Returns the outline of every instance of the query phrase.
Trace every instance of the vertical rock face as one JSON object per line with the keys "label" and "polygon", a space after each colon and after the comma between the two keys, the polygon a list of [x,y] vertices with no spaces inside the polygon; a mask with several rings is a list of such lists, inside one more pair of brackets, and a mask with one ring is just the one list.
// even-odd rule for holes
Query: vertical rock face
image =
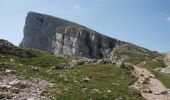
{"label": "vertical rock face", "polygon": [[21,43],[20,42],[20,47],[33,48],[38,49],[52,53],[55,55],[73,55],[85,57],[90,58],[102,58],[108,55],[115,47],[127,43],[106,36],[85,27],[72,22],[66,21],[66,20],[51,16],[37,13],[33,12],[29,12],[26,18],[26,20],[24,30],[24,37]]}

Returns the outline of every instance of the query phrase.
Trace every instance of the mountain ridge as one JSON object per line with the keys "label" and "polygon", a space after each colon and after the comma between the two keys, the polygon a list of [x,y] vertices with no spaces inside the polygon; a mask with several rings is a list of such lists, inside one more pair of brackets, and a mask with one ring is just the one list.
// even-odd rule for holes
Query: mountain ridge
{"label": "mountain ridge", "polygon": [[133,44],[116,39],[102,34],[84,26],[78,24],[61,18],[55,17],[49,15],[32,12],[29,12],[27,15],[24,30],[24,37],[21,43],[20,42],[20,47],[33,48],[38,49],[49,52],[55,55],[63,54],[64,55],[69,55],[80,56],[90,58],[100,58],[107,57],[108,54],[112,52],[113,48],[124,44],[133,45]]}

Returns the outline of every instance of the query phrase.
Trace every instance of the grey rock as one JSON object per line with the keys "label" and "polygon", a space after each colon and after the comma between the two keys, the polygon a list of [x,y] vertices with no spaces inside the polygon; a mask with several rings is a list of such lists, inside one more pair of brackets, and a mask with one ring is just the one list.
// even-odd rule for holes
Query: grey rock
{"label": "grey rock", "polygon": [[3,100],[7,100],[11,99],[12,95],[10,94],[7,93],[9,92],[4,92],[0,91],[0,99]]}
{"label": "grey rock", "polygon": [[68,66],[68,64],[64,63],[60,63],[62,64],[58,64],[53,67],[53,69],[66,69]]}
{"label": "grey rock", "polygon": [[31,98],[26,99],[29,100],[35,100],[37,99]]}
{"label": "grey rock", "polygon": [[[0,100],[51,100],[50,97],[41,96],[41,94],[46,88],[47,87],[51,85],[52,84],[44,80],[42,80],[38,78],[31,80],[26,80],[22,77],[17,76],[14,74],[9,74],[5,75],[5,73],[2,77],[1,75],[0,82]],[[35,98],[33,99],[30,98]]]}
{"label": "grey rock", "polygon": [[72,55],[84,57],[89,58],[102,58],[107,57],[110,52],[116,47],[123,44],[128,44],[128,43],[112,38],[108,37],[88,28],[72,22],[59,18],[47,15],[37,13],[33,12],[29,12],[26,18],[26,20],[24,30],[24,37],[21,43],[20,42],[20,47],[31,48],[39,49],[53,54],[58,56],[59,55]]}
{"label": "grey rock", "polygon": [[5,73],[8,74],[16,74],[16,70],[12,70],[6,69]]}
{"label": "grey rock", "polygon": [[84,77],[82,81],[84,82],[87,82],[91,80],[87,77],[86,77],[85,78]]}
{"label": "grey rock", "polygon": [[33,71],[37,71],[41,70],[37,67],[33,66],[31,67]]}
{"label": "grey rock", "polygon": [[162,69],[161,72],[166,73],[168,73],[166,74],[170,73],[170,66],[167,67]]}
{"label": "grey rock", "polygon": [[13,86],[7,85],[0,85],[0,89],[4,89],[3,90],[11,88]]}

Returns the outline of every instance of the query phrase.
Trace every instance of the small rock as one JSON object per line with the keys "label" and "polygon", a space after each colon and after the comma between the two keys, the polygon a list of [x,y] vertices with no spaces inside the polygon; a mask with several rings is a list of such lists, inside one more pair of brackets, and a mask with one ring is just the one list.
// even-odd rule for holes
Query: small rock
{"label": "small rock", "polygon": [[155,78],[155,75],[151,74],[148,76],[151,78]]}
{"label": "small rock", "polygon": [[99,92],[99,89],[92,89],[93,91],[98,92]]}
{"label": "small rock", "polygon": [[75,80],[72,82],[77,83],[79,82]]}
{"label": "small rock", "polygon": [[20,91],[20,89],[16,88],[12,87],[14,88],[10,88],[12,89],[10,90],[16,94],[18,94]]}
{"label": "small rock", "polygon": [[65,80],[66,84],[69,80],[66,78],[64,78],[64,82]]}
{"label": "small rock", "polygon": [[112,85],[120,85],[117,83],[112,83]]}
{"label": "small rock", "polygon": [[145,89],[141,92],[147,93],[151,93],[153,92],[149,89]]}
{"label": "small rock", "polygon": [[16,84],[15,83],[15,87],[20,88],[18,89],[23,89],[28,87],[29,86],[26,81],[22,81],[20,82]]}
{"label": "small rock", "polygon": [[7,97],[8,99],[8,94],[5,92],[1,92],[0,90],[0,99],[2,100],[6,100]]}
{"label": "small rock", "polygon": [[68,65],[69,64],[63,63],[62,64],[58,64],[53,67],[53,69],[57,69],[61,70],[62,69],[66,69]]}
{"label": "small rock", "polygon": [[0,92],[0,99],[4,99],[6,96],[6,95]]}
{"label": "small rock", "polygon": [[91,80],[87,77],[85,77],[84,79],[83,77],[83,82],[87,82]]}
{"label": "small rock", "polygon": [[109,93],[113,92],[111,90],[107,90],[108,94]]}
{"label": "small rock", "polygon": [[114,99],[117,100],[124,100],[121,98],[116,98],[118,99]]}
{"label": "small rock", "polygon": [[14,81],[9,82],[9,85],[13,86],[19,83],[21,81],[17,80],[12,80]]}
{"label": "small rock", "polygon": [[31,67],[33,71],[39,71],[39,68],[34,66]]}
{"label": "small rock", "polygon": [[35,99],[32,97],[33,98],[29,98],[26,100],[37,100]]}
{"label": "small rock", "polygon": [[17,71],[13,70],[6,69],[5,73],[8,74],[16,74],[16,72]]}
{"label": "small rock", "polygon": [[12,87],[13,86],[7,85],[0,85],[0,88],[4,90],[4,89],[8,89]]}
{"label": "small rock", "polygon": [[125,64],[120,60],[119,59],[116,63],[116,66],[122,68],[126,67],[125,66]]}
{"label": "small rock", "polygon": [[10,58],[10,61],[12,62],[16,61],[14,59]]}
{"label": "small rock", "polygon": [[170,73],[170,66],[167,67],[162,69],[161,68],[161,72],[166,73],[168,73],[166,74]]}

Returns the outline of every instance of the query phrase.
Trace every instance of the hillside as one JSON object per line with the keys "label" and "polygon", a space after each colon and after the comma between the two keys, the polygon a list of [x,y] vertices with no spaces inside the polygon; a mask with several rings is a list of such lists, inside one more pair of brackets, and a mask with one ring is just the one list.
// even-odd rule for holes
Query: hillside
{"label": "hillside", "polygon": [[[154,74],[156,78],[160,79],[165,86],[170,87],[169,83],[170,75],[162,73],[158,70],[155,70],[166,66],[163,61],[163,55],[156,52],[152,52],[147,50],[143,51],[136,49],[133,47],[120,47],[123,49],[114,51],[114,57],[112,54],[112,62],[106,61],[105,59],[101,59],[97,60],[93,59],[81,58],[72,56],[56,57],[46,52],[41,51],[33,49],[25,49],[17,47],[10,43],[2,39],[0,42],[0,81],[8,81],[8,83],[13,83],[13,85],[8,84],[0,83],[0,88],[2,92],[0,92],[0,99],[8,98],[9,99],[21,99],[25,98],[29,99],[42,100],[69,99],[69,100],[82,99],[86,100],[88,99],[97,100],[95,99],[118,100],[143,100],[144,94],[139,93],[142,91],[142,93],[147,93],[146,88],[149,83],[148,77],[142,81],[145,87],[144,88],[142,84],[142,90],[138,89],[140,88],[133,87],[138,78],[132,73],[137,70],[134,64],[138,64],[138,66],[145,68],[149,70]],[[126,62],[122,60],[124,58],[130,58]],[[123,58],[121,59],[117,59],[114,62],[113,58]],[[38,79],[38,85],[34,85]],[[11,91],[12,94],[8,94],[7,91]],[[71,65],[73,66],[64,67],[67,65]],[[157,93],[158,96],[163,93]],[[129,52],[133,50],[137,52]],[[14,77],[14,79],[10,79],[10,77]],[[30,84],[23,83],[25,82],[30,83]],[[126,63],[132,63],[130,65]],[[142,64],[141,62],[146,62]],[[28,90],[31,88],[33,90]],[[152,100],[151,98],[147,100]],[[15,93],[14,89],[15,87]]]}
{"label": "hillside", "polygon": [[93,30],[79,24],[55,17],[43,14],[33,12],[29,12],[26,19],[24,30],[24,37],[19,47],[16,46],[6,40],[0,39],[0,99],[6,100],[146,100],[170,100],[170,63],[170,53],[164,54],[146,49],[133,44],[115,39],[101,34]]}
{"label": "hillside", "polygon": [[[119,98],[132,100],[133,99],[142,99],[141,95],[136,91],[128,88],[129,85],[137,79],[126,72],[129,70],[125,69],[118,68],[115,64],[102,64],[94,63],[75,65],[74,68],[62,69],[54,68],[55,65],[63,63],[67,63],[72,60],[74,59],[78,59],[79,58],[66,57],[62,58],[60,57],[56,57],[50,54],[38,50],[28,49],[24,49],[17,47],[6,41],[2,40],[1,39],[0,48],[1,46],[0,59],[0,73],[1,81],[3,77],[7,77],[9,75],[8,70],[15,71],[17,73],[15,77],[22,77],[21,79],[32,82],[32,80],[39,78],[42,80],[44,80],[53,84],[51,88],[51,86],[47,86],[41,93],[41,95],[48,97],[52,97],[48,99],[69,99],[73,100],[78,99],[113,99],[117,99]],[[4,95],[10,99],[13,98],[22,99],[20,98],[19,98],[22,93],[23,88],[19,88],[19,92],[17,93],[13,93],[13,91],[11,96],[8,96],[7,90],[9,90],[12,88],[6,88],[2,90],[2,84],[1,82],[0,88],[3,92],[0,93],[0,99],[4,99],[5,97]],[[17,54],[15,50],[17,49],[21,51],[29,53],[30,56],[22,56]],[[31,97],[20,97],[24,98],[36,98],[36,100],[41,99],[43,99],[36,95],[35,97],[33,95],[33,94],[29,96]],[[14,73],[10,73],[10,75],[14,75]],[[15,80],[9,82],[15,82]],[[20,85],[24,85],[22,84],[20,83]],[[21,78],[17,79],[18,80]],[[33,91],[35,90],[30,90]]]}

